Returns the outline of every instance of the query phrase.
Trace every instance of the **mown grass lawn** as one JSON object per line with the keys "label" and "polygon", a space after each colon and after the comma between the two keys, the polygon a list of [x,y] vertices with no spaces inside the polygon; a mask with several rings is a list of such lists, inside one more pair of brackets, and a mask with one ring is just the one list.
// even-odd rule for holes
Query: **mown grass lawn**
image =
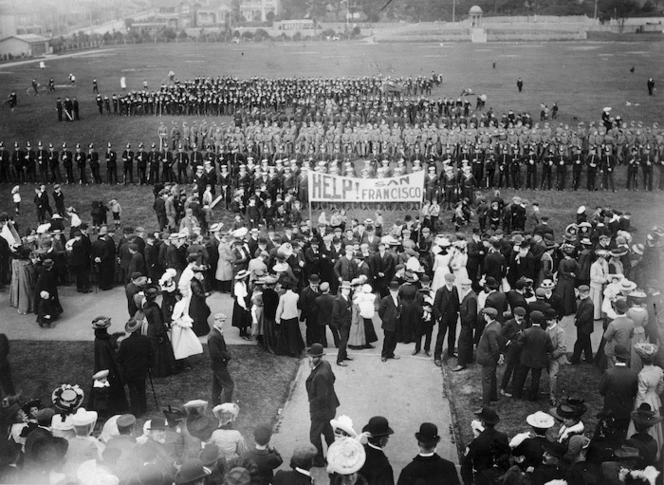
{"label": "mown grass lawn", "polygon": [[[256,346],[229,346],[233,358],[230,363],[229,370],[235,382],[234,401],[238,401],[241,411],[235,425],[249,443],[253,440],[253,428],[258,423],[275,423],[287,398],[299,365],[299,359],[277,356],[262,351]],[[91,387],[94,354],[92,342],[12,341],[10,359],[15,388],[21,391],[24,399],[38,398],[49,404],[52,391],[62,383],[79,384],[87,395]],[[168,404],[179,408],[187,401],[193,399],[210,400],[211,374],[206,346],[204,354],[188,358],[187,362],[192,368],[176,375],[165,378],[154,379],[156,395],[161,409],[157,409],[151,388],[148,381],[148,412],[144,419],[159,415]]]}

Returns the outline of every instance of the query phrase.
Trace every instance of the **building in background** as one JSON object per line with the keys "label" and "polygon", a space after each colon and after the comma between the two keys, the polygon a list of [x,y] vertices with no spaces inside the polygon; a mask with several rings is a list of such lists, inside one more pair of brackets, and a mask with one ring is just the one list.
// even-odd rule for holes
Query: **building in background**
{"label": "building in background", "polygon": [[44,55],[50,52],[49,43],[49,39],[35,34],[17,34],[0,40],[0,56],[6,56],[10,55],[14,57],[35,57]]}

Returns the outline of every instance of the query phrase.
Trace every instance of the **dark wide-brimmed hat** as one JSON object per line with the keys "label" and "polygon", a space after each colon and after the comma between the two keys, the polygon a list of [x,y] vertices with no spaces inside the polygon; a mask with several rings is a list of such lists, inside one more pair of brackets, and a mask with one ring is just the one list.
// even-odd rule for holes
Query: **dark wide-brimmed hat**
{"label": "dark wide-brimmed hat", "polygon": [[371,437],[375,438],[377,437],[388,436],[394,433],[394,432],[389,426],[387,418],[380,416],[374,416],[369,420],[368,424],[363,427],[362,431],[370,433]]}
{"label": "dark wide-brimmed hat", "polygon": [[555,408],[552,408],[549,412],[552,416],[561,421],[565,419],[579,419],[588,410],[583,400],[571,398],[570,397]]}

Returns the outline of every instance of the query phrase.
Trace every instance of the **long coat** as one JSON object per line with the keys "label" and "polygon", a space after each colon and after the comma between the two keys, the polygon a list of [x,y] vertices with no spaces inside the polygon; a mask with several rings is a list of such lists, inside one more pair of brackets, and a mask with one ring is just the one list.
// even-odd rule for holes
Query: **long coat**
{"label": "long coat", "polygon": [[[94,365],[93,374],[105,369],[109,371],[108,380],[110,385],[108,403],[108,410],[111,415],[116,414],[120,414],[128,409],[121,369],[117,359],[115,351],[116,343],[115,338],[107,333],[106,329],[95,330],[94,353]],[[91,392],[88,407],[89,410],[94,409],[94,401]]]}
{"label": "long coat", "polygon": [[219,281],[229,281],[233,279],[233,265],[235,258],[232,250],[229,244],[221,241],[218,246],[218,258],[217,267],[215,275],[215,279]]}
{"label": "long coat", "polygon": [[399,322],[401,305],[400,298],[397,296],[397,303],[395,306],[394,299],[390,293],[381,300],[378,311],[378,314],[382,322],[382,329],[388,332],[396,332],[399,327]]}
{"label": "long coat", "polygon": [[309,402],[309,410],[312,419],[322,419],[329,420],[335,417],[337,408],[340,404],[334,388],[334,384],[336,379],[329,362],[322,360],[311,372],[307,379],[305,384]]}

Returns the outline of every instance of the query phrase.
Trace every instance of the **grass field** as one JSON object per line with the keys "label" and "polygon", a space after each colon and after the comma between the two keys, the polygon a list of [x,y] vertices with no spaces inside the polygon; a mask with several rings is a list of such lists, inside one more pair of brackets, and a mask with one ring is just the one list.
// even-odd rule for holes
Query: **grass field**
{"label": "grass field", "polygon": [[[482,407],[480,366],[474,365],[462,372],[447,372],[446,379],[451,388],[450,394],[453,398],[453,421],[456,417],[457,434],[461,442],[457,444],[461,454],[465,448],[472,439],[471,421],[476,418],[474,413]],[[558,394],[560,399],[565,396],[584,399],[588,409],[582,420],[589,436],[597,424],[596,414],[603,406],[603,401],[598,391],[600,373],[594,366],[583,364],[578,366],[562,365],[558,379]],[[542,395],[537,403],[522,399],[516,399],[499,396],[499,401],[493,405],[501,420],[497,428],[511,437],[516,434],[531,429],[525,420],[528,415],[543,410],[548,413],[548,396]],[[548,375],[544,371],[540,384],[540,391],[548,391]],[[498,368],[498,385],[500,386],[504,365]],[[530,376],[525,385],[526,391],[530,383]]]}
{"label": "grass field", "polygon": [[[234,401],[238,402],[241,409],[236,425],[248,443],[253,441],[253,427],[258,423],[275,423],[287,398],[300,361],[286,357],[281,357],[261,351],[257,346],[230,346],[229,350],[233,357],[229,366],[229,370],[235,382]],[[94,357],[93,342],[54,342],[17,340],[12,342],[10,358],[15,389],[22,391],[24,399],[39,398],[45,403],[50,403],[51,392],[62,383],[79,384],[86,394],[90,391]],[[188,357],[187,362],[192,368],[167,378],[154,379],[156,394],[161,410],[169,405],[181,408],[184,402],[193,399],[210,400],[211,373],[206,348],[203,355]],[[148,412],[145,419],[162,414],[157,408],[148,381]]]}
{"label": "grass field", "polygon": [[[556,100],[560,107],[560,121],[569,123],[598,120],[604,106],[614,106],[612,114],[649,123],[660,120],[664,99],[658,94],[649,98],[646,88],[646,78],[664,79],[664,63],[654,62],[661,54],[662,42],[562,42],[558,43],[426,44],[300,43],[276,44],[162,44],[114,48],[71,57],[47,59],[45,70],[40,70],[37,63],[0,67],[0,98],[15,90],[18,94],[20,105],[13,114],[5,106],[0,121],[0,139],[8,143],[41,140],[45,142],[93,143],[102,148],[108,140],[118,144],[157,141],[157,127],[162,120],[170,124],[171,117],[117,118],[98,115],[92,91],[92,79],[97,78],[103,96],[119,92],[120,76],[127,76],[128,89],[141,89],[143,78],[156,89],[172,69],[181,80],[201,76],[233,75],[243,78],[254,76],[363,76],[380,74],[399,76],[430,75],[432,69],[443,74],[445,82],[433,92],[432,97],[457,97],[464,87],[488,95],[488,104],[498,113],[509,110],[529,111],[538,117],[540,103],[551,105]],[[66,85],[69,72],[77,76],[77,87],[58,87],[57,95],[77,96],[81,105],[82,122],[57,123],[54,94],[29,98],[25,92],[33,77],[43,84],[53,77],[57,86]],[[517,92],[515,81],[521,76],[526,84],[522,93]],[[209,117],[208,123],[223,120]],[[626,101],[640,104],[626,107]],[[179,123],[187,118],[177,117]]]}

